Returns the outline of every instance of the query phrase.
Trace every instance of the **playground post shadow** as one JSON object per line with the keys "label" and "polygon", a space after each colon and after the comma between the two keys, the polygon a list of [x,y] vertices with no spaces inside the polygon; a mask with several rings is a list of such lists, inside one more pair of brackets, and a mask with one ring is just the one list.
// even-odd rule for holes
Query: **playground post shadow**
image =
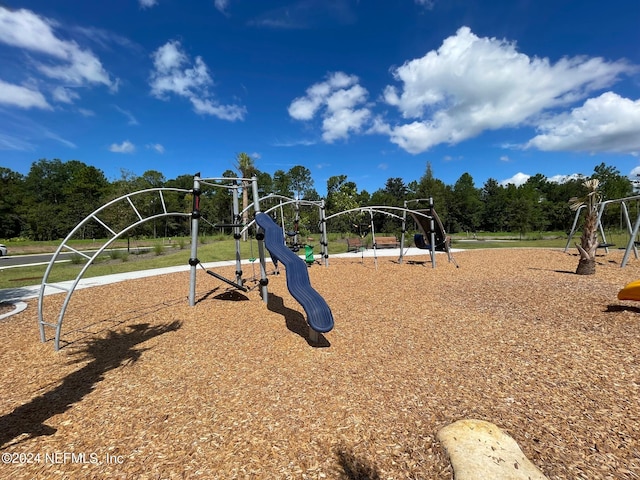
{"label": "playground post shadow", "polygon": [[125,331],[109,332],[106,337],[89,341],[86,348],[78,354],[82,355],[72,363],[89,362],[81,368],[66,376],[58,386],[34,398],[29,402],[16,408],[12,412],[0,417],[0,449],[3,449],[25,434],[30,438],[55,434],[56,429],[45,424],[50,417],[63,413],[79,402],[94,389],[96,385],[103,380],[106,373],[122,365],[135,363],[148,348],[134,348],[138,345],[157,336],[178,330],[181,326],[181,321],[175,321],[167,324],[152,326],[146,323],[132,325]]}

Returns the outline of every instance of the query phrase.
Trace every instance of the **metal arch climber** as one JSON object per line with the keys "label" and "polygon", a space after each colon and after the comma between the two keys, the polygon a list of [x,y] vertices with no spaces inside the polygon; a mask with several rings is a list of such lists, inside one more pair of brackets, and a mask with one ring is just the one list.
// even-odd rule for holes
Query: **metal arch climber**
{"label": "metal arch climber", "polygon": [[[325,204],[324,200],[315,201],[302,199],[296,199],[272,193],[260,198],[261,202],[272,200],[279,200],[279,203],[265,210],[264,213],[268,214],[279,209],[280,209],[282,216],[282,207],[289,205],[293,205],[297,212],[300,206],[309,206],[318,208],[319,220],[319,225],[321,240],[320,239],[321,251],[321,258],[323,259],[325,266],[328,266],[328,241],[326,227],[326,217]],[[282,228],[284,233],[285,229],[284,222]]]}
{"label": "metal arch climber", "polygon": [[[60,349],[60,338],[63,319],[71,297],[79,282],[88,268],[98,256],[102,254],[104,250],[116,240],[135,228],[149,221],[171,216],[190,217],[192,212],[168,212],[163,192],[177,192],[187,194],[193,193],[192,189],[168,188],[152,188],[126,194],[107,203],[89,215],[74,228],[60,244],[49,263],[43,276],[38,301],[38,322],[42,343],[47,341],[45,327],[55,328],[54,347],[56,351]],[[48,278],[62,250],[70,251],[85,259],[86,262],[74,280],[67,287],[68,281],[64,285],[57,283],[49,283]],[[75,249],[69,245],[69,241],[83,228],[92,222],[98,225],[111,235],[101,247],[90,255]],[[120,204],[128,209],[129,213],[133,213],[136,220],[131,224],[118,231],[110,226],[97,215],[112,207],[120,207]],[[55,323],[45,321],[44,314],[44,297],[48,287],[66,292],[66,296]],[[132,200],[137,196],[151,194],[153,199],[158,199],[162,209],[161,213],[145,215],[136,206]]]}
{"label": "metal arch climber", "polygon": [[[436,219],[436,215],[430,215],[423,210],[413,210],[407,207],[407,202],[405,202],[405,207],[385,206],[375,206],[359,207],[336,213],[326,217],[325,221],[338,216],[354,212],[368,212],[371,216],[374,213],[380,213],[398,219],[402,221],[402,235],[400,249],[399,263],[402,263],[404,255],[405,236],[406,228],[406,216],[408,212],[415,219],[422,219],[422,221],[428,221],[431,226],[427,229],[431,232],[430,247],[429,251],[431,259],[432,267],[436,268],[435,251],[436,253],[434,233],[435,228],[433,223]],[[449,261],[455,262],[449,250],[447,250]],[[429,200],[430,204],[430,208],[433,208],[432,199],[419,199],[419,201]],[[400,217],[399,213],[403,214]]]}

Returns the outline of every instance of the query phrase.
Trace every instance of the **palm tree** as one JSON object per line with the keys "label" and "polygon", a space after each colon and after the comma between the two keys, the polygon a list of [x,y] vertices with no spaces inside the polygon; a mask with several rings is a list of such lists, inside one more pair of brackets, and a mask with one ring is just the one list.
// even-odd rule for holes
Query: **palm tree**
{"label": "palm tree", "polygon": [[[240,176],[245,179],[250,178],[258,172],[253,160],[248,154],[242,152],[236,155],[236,169],[240,172]],[[243,217],[242,221],[245,226],[248,222],[248,213],[247,209],[248,205],[248,191],[250,187],[250,182],[246,180],[242,180],[242,203]],[[243,241],[247,241],[247,231],[244,231],[243,236]]]}
{"label": "palm tree", "polygon": [[599,185],[600,181],[594,178],[589,180],[584,181],[583,185],[587,190],[586,196],[580,198],[574,197],[569,200],[570,208],[575,211],[584,206],[587,211],[580,244],[575,244],[580,254],[579,262],[576,270],[576,274],[583,275],[588,275],[595,274],[596,264],[595,258],[598,245],[597,234],[597,229],[598,205],[600,201]]}

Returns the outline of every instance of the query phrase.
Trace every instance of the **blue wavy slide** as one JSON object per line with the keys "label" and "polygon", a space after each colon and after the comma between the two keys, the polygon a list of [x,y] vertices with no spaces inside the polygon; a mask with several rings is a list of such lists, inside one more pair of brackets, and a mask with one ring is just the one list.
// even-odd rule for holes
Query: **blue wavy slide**
{"label": "blue wavy slide", "polygon": [[264,243],[274,262],[280,261],[285,266],[287,286],[290,293],[303,308],[307,316],[307,322],[312,329],[321,333],[329,332],[334,327],[334,320],[330,308],[322,296],[311,287],[307,264],[284,244],[282,230],[267,214],[259,213],[255,216],[256,224],[265,231]]}

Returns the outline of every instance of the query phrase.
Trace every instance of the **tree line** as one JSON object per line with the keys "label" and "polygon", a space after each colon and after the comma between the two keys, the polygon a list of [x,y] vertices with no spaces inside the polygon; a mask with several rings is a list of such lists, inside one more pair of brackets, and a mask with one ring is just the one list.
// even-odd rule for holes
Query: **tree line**
{"label": "tree line", "polygon": [[[614,167],[603,164],[597,165],[590,177],[571,178],[562,183],[552,182],[540,174],[532,176],[523,185],[503,184],[492,178],[477,188],[470,173],[463,173],[452,186],[436,178],[429,162],[422,177],[408,182],[398,177],[388,178],[383,187],[371,193],[361,189],[345,175],[331,176],[326,183],[326,196],[321,197],[316,190],[310,170],[300,165],[270,173],[260,171],[250,157],[243,153],[236,158],[236,169],[223,172],[222,177],[230,179],[257,175],[261,197],[272,193],[292,198],[312,200],[325,200],[326,215],[361,207],[381,205],[403,207],[406,200],[432,197],[447,232],[512,232],[521,234],[544,231],[569,231],[575,214],[568,207],[569,199],[585,195],[584,179],[593,178],[599,179],[600,193],[603,200],[626,197],[634,194],[631,182]],[[25,175],[0,166],[0,239],[25,238],[35,240],[55,240],[63,238],[82,220],[104,204],[125,194],[150,188],[169,187],[190,190],[193,186],[193,174],[185,174],[169,180],[159,171],[149,170],[139,176],[123,170],[119,179],[109,181],[101,170],[77,160],[66,161],[41,159],[33,163]],[[214,223],[230,223],[232,208],[231,190],[206,186],[202,188],[201,213],[205,221],[203,228],[215,233]],[[150,237],[185,236],[190,235],[190,222],[176,218],[142,224],[134,235]],[[356,233],[372,221],[368,213],[356,212],[331,219],[326,226],[329,232]],[[318,231],[319,213],[311,207],[299,210],[297,225],[301,232],[312,234]],[[374,214],[373,222],[376,232],[400,234],[401,221],[391,216]],[[166,206],[173,211],[191,212],[191,193],[176,193],[165,195]],[[285,228],[292,227],[296,214],[291,207],[283,211]],[[94,226],[91,231],[81,231],[82,236],[98,238],[106,236],[106,231]],[[619,212],[612,207],[603,221],[616,225],[619,221]],[[150,200],[141,209],[156,211],[162,207]]]}

